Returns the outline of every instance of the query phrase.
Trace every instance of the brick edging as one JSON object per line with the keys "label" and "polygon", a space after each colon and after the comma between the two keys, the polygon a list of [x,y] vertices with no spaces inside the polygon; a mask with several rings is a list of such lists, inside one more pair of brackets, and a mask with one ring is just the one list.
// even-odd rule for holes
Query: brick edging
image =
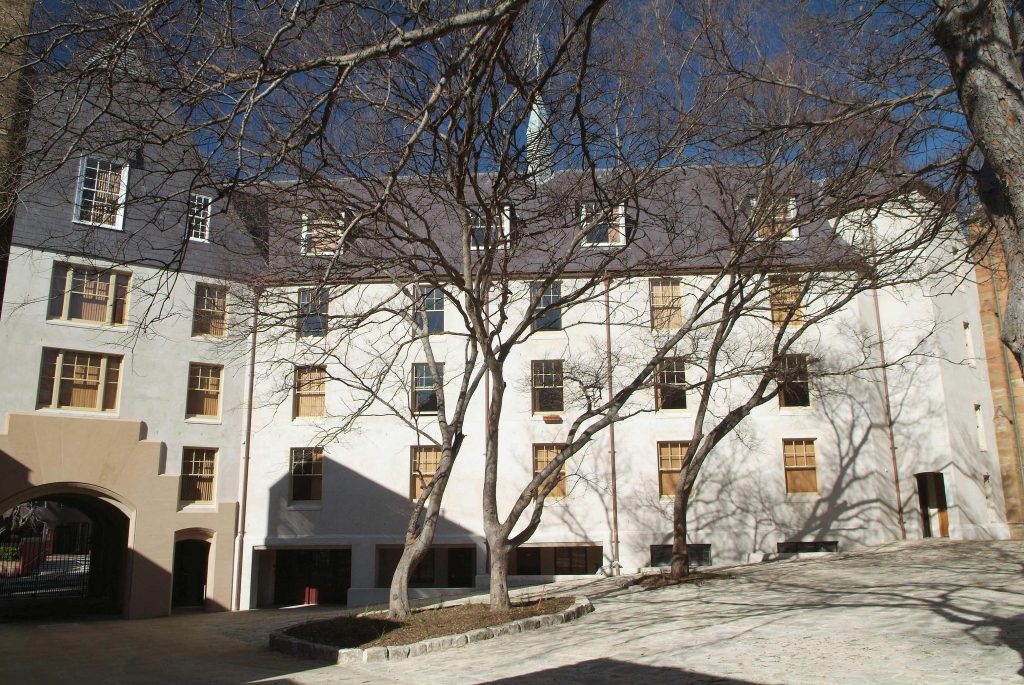
{"label": "brick edging", "polygon": [[284,630],[275,631],[268,636],[270,649],[297,657],[320,660],[341,665],[357,662],[377,662],[403,659],[462,646],[466,644],[486,640],[503,635],[517,633],[569,622],[593,611],[594,607],[586,596],[578,596],[571,607],[562,611],[541,616],[527,617],[503,624],[469,631],[464,633],[427,639],[411,644],[385,647],[355,648],[340,649],[332,646],[312,642],[286,635]]}

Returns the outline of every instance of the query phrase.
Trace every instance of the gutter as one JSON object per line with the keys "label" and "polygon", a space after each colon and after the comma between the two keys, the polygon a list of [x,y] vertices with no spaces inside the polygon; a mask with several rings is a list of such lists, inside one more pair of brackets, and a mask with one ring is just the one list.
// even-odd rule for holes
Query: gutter
{"label": "gutter", "polygon": [[242,459],[242,468],[241,491],[239,502],[238,519],[236,527],[234,585],[232,596],[232,610],[240,610],[246,514],[250,456],[251,452],[254,385],[259,305],[262,288],[253,287],[254,303],[248,369],[248,380],[245,425],[245,440]]}

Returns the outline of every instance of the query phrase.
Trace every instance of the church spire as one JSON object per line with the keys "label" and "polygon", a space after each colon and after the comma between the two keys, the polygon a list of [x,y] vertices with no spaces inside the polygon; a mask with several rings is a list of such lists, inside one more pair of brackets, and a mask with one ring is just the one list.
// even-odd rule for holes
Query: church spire
{"label": "church spire", "polygon": [[[551,132],[549,114],[539,90],[532,98],[527,122],[526,149],[528,173],[538,183],[545,183],[553,174],[554,161],[553,156],[553,138]],[[541,73],[543,56],[539,36],[535,36],[533,49],[530,60],[538,79]]]}

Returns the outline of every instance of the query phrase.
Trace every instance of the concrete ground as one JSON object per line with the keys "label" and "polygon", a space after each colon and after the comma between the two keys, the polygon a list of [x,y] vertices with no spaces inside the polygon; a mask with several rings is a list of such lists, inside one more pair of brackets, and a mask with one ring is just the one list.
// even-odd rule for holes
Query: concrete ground
{"label": "concrete ground", "polygon": [[28,622],[0,624],[0,683],[36,683],[414,683],[567,684],[704,683],[722,685],[789,683],[972,683],[1024,683],[1024,542],[935,542],[899,543],[848,555],[733,569],[728,579],[648,591],[620,587],[619,578],[574,584],[593,599],[597,611],[574,623],[496,639],[399,662],[341,667],[317,665],[270,652],[264,647],[268,631],[310,617],[336,614],[324,608],[190,615],[143,621]]}

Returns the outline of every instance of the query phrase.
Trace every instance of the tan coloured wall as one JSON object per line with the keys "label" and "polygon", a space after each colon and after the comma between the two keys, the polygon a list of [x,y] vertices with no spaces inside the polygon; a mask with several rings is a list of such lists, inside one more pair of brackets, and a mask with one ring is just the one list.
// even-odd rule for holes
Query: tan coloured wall
{"label": "tan coloured wall", "polygon": [[993,402],[997,445],[1007,521],[1013,538],[1024,538],[1024,482],[1022,478],[1022,456],[1021,441],[1024,437],[1024,381],[1015,362],[1001,341],[1000,314],[1004,309],[1007,295],[1006,266],[998,241],[991,241],[975,270],[979,295],[984,344],[984,354],[987,358]]}
{"label": "tan coloured wall", "polygon": [[217,610],[231,607],[233,555],[237,503],[221,502],[199,508],[178,509],[179,477],[163,474],[166,446],[146,435],[146,424],[137,421],[44,414],[8,414],[4,432],[0,434],[0,511],[27,500],[58,494],[88,494],[109,501],[124,512],[129,521],[124,613],[129,619],[162,616],[170,613],[174,543],[181,539],[204,539],[211,542],[207,588],[207,608]]}

